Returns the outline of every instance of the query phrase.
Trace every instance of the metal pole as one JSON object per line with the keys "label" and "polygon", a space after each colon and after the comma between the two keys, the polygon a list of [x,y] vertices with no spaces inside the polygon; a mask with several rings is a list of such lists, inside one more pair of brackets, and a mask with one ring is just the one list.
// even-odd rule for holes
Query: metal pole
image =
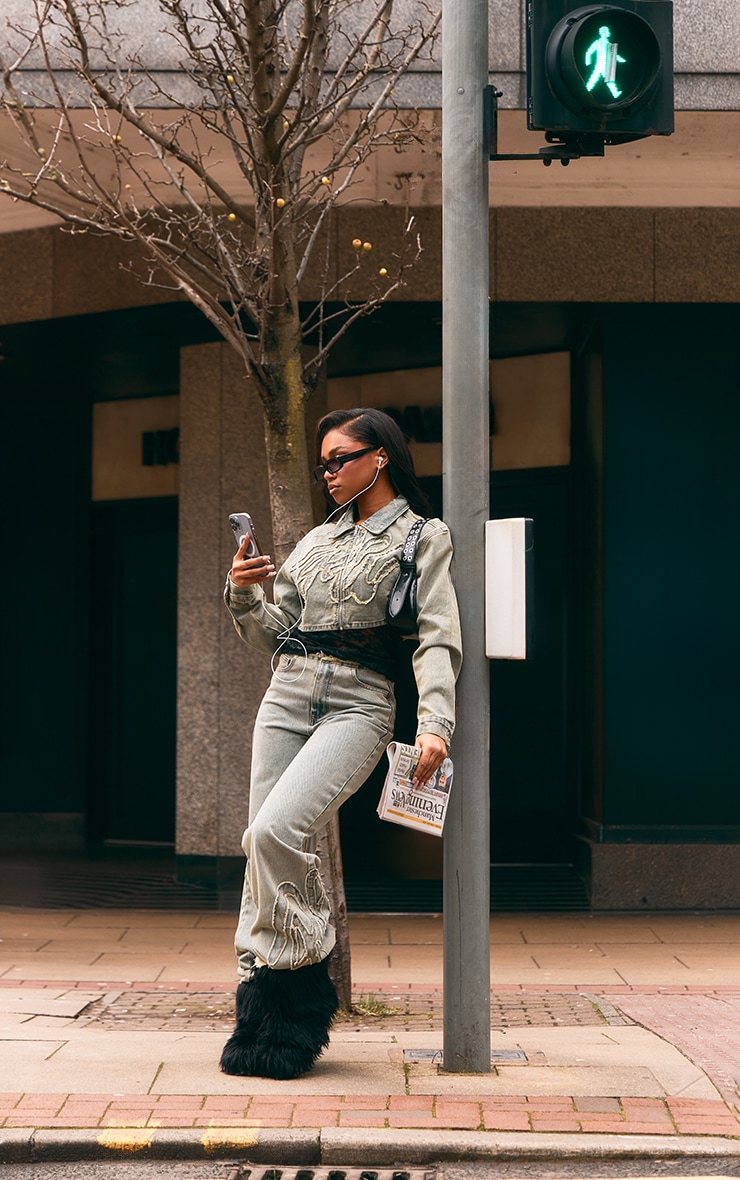
{"label": "metal pole", "polygon": [[450,527],[455,551],[455,574],[462,624],[464,663],[458,686],[457,727],[453,745],[456,779],[451,793],[444,842],[444,1070],[455,1072],[490,1072],[490,970],[489,947],[490,870],[489,833],[489,670],[484,647],[484,532],[489,510],[489,395],[488,324],[489,320],[488,165],[483,143],[483,98],[488,68],[488,0],[443,0],[442,66],[443,310],[443,490],[445,518]]}

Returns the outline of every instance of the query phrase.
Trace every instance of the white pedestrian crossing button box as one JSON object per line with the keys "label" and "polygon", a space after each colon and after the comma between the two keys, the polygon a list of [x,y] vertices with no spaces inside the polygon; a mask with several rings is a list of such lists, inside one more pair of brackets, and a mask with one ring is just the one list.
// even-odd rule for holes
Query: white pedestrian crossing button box
{"label": "white pedestrian crossing button box", "polygon": [[533,521],[527,518],[510,518],[487,521],[485,527],[485,634],[486,656],[491,659],[524,660],[531,651],[532,627]]}

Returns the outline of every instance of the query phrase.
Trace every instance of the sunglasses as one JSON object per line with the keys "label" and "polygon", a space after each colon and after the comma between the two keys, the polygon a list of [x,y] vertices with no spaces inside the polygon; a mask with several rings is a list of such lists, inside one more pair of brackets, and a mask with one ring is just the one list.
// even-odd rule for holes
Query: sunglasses
{"label": "sunglasses", "polygon": [[327,473],[333,475],[340,471],[344,464],[378,448],[373,446],[369,446],[362,449],[346,454],[334,457],[314,468],[313,472],[313,476],[316,483],[320,483]]}

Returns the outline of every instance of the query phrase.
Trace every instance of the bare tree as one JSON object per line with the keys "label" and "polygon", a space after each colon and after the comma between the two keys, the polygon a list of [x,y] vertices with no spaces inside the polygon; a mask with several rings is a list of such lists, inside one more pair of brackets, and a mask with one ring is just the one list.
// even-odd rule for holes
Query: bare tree
{"label": "bare tree", "polygon": [[[279,562],[313,525],[304,410],[331,345],[356,321],[397,291],[422,247],[410,215],[393,257],[378,270],[368,241],[353,239],[350,265],[338,267],[333,232],[335,210],[350,199],[362,166],[377,146],[407,142],[418,135],[413,115],[395,107],[394,88],[404,74],[430,52],[440,18],[423,0],[407,1],[405,24],[397,28],[393,0],[28,0],[20,6],[26,16],[9,22],[2,68],[2,110],[17,130],[17,154],[0,161],[0,192],[58,215],[73,231],[111,234],[133,244],[143,282],[168,287],[194,303],[240,356],[263,401],[275,557]],[[339,928],[338,984],[342,1006],[350,1006],[350,967],[337,824],[324,857],[335,868],[326,882]],[[154,69],[148,46],[140,44],[142,14],[149,32],[157,21],[175,54],[173,69]],[[310,278],[313,299],[302,317],[299,299]],[[358,276],[364,281],[361,298],[347,298],[357,286]]]}
{"label": "bare tree", "polygon": [[[421,247],[411,220],[392,263],[376,272],[371,294],[352,304],[342,299],[370,244],[356,238],[354,263],[338,274],[330,256],[333,211],[349,196],[359,170],[375,147],[413,137],[412,117],[393,107],[393,87],[431,42],[439,20],[421,4],[422,18],[399,32],[392,29],[393,0],[149,0],[181,50],[176,76],[151,69],[124,18],[134,7],[130,0],[27,0],[35,19],[27,31],[13,24],[18,56],[2,64],[4,110],[19,132],[20,158],[0,161],[0,191],[59,215],[76,230],[111,233],[139,245],[150,266],[144,281],[171,286],[194,303],[240,356],[264,403],[275,554],[280,561],[313,523],[306,485],[304,406],[331,346],[354,321],[394,294]],[[310,267],[312,283],[322,280],[311,310],[301,319],[299,297]],[[23,90],[23,72],[39,66],[48,86],[33,95]]]}

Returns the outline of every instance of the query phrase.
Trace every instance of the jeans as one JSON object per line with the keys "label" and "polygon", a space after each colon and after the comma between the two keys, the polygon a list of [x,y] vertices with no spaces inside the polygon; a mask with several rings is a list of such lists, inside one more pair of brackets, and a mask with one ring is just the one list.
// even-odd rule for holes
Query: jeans
{"label": "jeans", "polygon": [[373,670],[320,655],[282,655],[257,715],[253,740],[249,821],[241,843],[247,859],[243,894],[235,942],[240,977],[249,977],[255,965],[293,970],[324,959],[336,942],[328,902],[320,878],[316,843],[318,834],[376,766],[391,739],[395,715],[395,700],[392,683]]}

